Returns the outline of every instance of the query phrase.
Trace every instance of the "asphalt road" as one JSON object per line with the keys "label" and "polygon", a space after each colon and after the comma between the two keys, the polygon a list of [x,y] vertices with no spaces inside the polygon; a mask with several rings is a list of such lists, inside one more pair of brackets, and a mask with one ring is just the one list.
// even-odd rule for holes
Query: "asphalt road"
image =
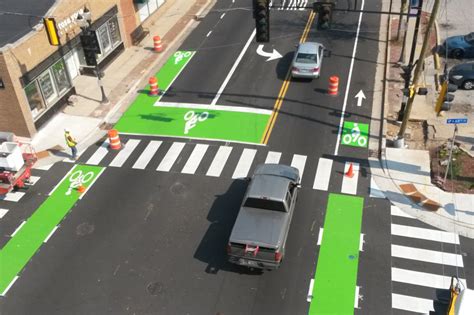
{"label": "asphalt road", "polygon": [[[51,239],[34,255],[6,296],[0,299],[1,314],[308,314],[309,304],[306,299],[310,280],[314,278],[319,252],[318,235],[324,221],[329,193],[341,193],[345,162],[350,161],[361,164],[356,193],[364,198],[362,230],[364,241],[360,254],[357,284],[360,288],[356,314],[397,314],[392,309],[392,292],[402,293],[406,288],[392,281],[391,268],[409,268],[410,262],[398,261],[391,256],[391,244],[398,239],[390,232],[393,224],[415,224],[404,218],[395,218],[387,200],[371,198],[366,148],[337,145],[341,112],[345,106],[345,120],[369,124],[378,45],[379,15],[363,15],[357,42],[357,54],[351,69],[352,54],[356,38],[359,14],[336,12],[332,30],[321,31],[311,27],[307,40],[321,42],[331,50],[331,56],[325,58],[320,79],[312,81],[291,80],[267,146],[159,137],[123,136],[123,143],[135,138],[140,144],[121,167],[110,167],[118,152],[109,153],[99,164],[108,167],[84,198],[73,207]],[[247,149],[256,151],[249,173],[272,151],[281,153],[281,163],[290,164],[295,154],[306,157],[301,189],[288,239],[285,261],[279,270],[261,273],[227,263],[225,248],[247,184],[244,180],[231,178],[242,152]],[[228,0],[219,2],[179,49],[198,51],[161,101],[210,104],[251,35],[254,24],[250,10],[242,9],[241,4]],[[216,104],[221,105],[272,109],[285,79],[295,46],[299,41],[309,15],[309,11],[289,10],[271,10],[271,42],[263,46],[265,51],[278,50],[284,58],[268,62],[256,53],[259,44],[252,41]],[[18,224],[30,216],[45,199],[48,192],[67,172],[71,164],[59,163],[47,172],[40,172],[41,179],[11,211],[16,214],[0,221],[2,232],[1,247],[6,243]],[[312,189],[320,156],[334,161],[327,191]],[[474,244],[461,237],[459,249],[464,253],[464,268],[459,272],[470,283],[474,283]],[[232,146],[232,153],[221,175],[216,178],[205,175],[218,149],[223,146]],[[133,165],[150,140],[159,140],[164,142],[145,170],[134,169]],[[208,144],[209,148],[194,174],[183,174],[182,170],[197,144]],[[182,142],[186,145],[168,173],[155,171],[174,142]],[[331,97],[326,94],[328,78],[333,75],[339,76],[339,96]],[[414,296],[421,292],[425,298],[435,298],[435,290],[411,286]],[[86,163],[101,143],[97,143],[81,156],[79,163]],[[360,107],[356,106],[355,96],[362,88],[367,98]],[[381,9],[378,0],[366,0],[365,8],[371,10]],[[415,267],[421,272],[426,265],[421,264]]]}

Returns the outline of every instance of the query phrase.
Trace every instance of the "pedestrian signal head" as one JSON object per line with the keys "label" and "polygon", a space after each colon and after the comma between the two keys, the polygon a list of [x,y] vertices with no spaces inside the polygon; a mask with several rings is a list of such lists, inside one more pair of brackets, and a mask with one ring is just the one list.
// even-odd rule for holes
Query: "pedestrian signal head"
{"label": "pedestrian signal head", "polygon": [[443,110],[445,111],[450,110],[453,101],[455,96],[454,94],[450,94],[457,90],[457,86],[453,84],[449,84],[447,80],[442,84],[441,88],[436,104],[435,110],[437,114],[438,113]]}

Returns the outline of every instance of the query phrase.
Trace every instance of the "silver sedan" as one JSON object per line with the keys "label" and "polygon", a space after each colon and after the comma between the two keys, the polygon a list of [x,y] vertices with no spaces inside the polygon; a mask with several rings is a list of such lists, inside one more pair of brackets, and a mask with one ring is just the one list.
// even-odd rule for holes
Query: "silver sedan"
{"label": "silver sedan", "polygon": [[293,78],[308,78],[310,79],[319,78],[323,55],[324,55],[325,48],[322,44],[315,42],[306,42],[298,45],[297,50],[293,59],[292,63],[291,74]]}

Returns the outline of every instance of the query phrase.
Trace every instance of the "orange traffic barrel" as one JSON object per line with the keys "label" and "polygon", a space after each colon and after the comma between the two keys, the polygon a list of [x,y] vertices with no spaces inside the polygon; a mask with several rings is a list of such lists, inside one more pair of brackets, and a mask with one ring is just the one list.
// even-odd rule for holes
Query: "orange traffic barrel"
{"label": "orange traffic barrel", "polygon": [[110,148],[114,150],[118,150],[121,149],[121,144],[119,136],[118,131],[114,129],[110,129],[112,130],[109,130],[108,134],[110,146]]}
{"label": "orange traffic barrel", "polygon": [[329,83],[328,94],[330,95],[334,95],[334,96],[338,94],[338,88],[339,80],[338,76],[331,76],[329,79]]}
{"label": "orange traffic barrel", "polygon": [[150,89],[149,94],[151,96],[158,96],[159,94],[158,81],[156,77],[150,77],[149,80]]}
{"label": "orange traffic barrel", "polygon": [[154,51],[157,52],[161,52],[163,51],[163,47],[162,42],[160,36],[154,36],[153,39],[154,47]]}

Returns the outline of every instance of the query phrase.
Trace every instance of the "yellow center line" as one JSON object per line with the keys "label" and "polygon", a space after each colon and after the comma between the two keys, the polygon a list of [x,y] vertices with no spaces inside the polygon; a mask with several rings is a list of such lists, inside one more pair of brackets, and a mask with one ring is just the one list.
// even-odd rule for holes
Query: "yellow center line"
{"label": "yellow center line", "polygon": [[[280,90],[277,98],[271,115],[264,132],[261,143],[267,145],[270,135],[272,131],[277,117],[281,106],[288,89],[290,83],[290,79],[291,67],[287,71],[284,81]],[[308,35],[315,16],[315,12],[311,12],[309,16],[308,20],[302,35],[300,39],[300,43],[304,43],[306,40]]]}

